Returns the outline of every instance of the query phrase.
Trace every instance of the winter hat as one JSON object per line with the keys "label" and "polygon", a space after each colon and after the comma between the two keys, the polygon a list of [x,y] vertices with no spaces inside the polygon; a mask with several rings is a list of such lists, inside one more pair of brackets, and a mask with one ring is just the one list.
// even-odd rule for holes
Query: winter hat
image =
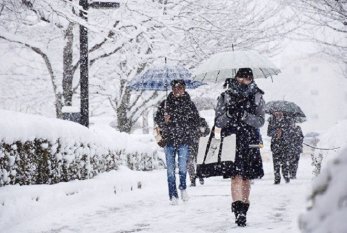
{"label": "winter hat", "polygon": [[250,76],[253,80],[253,74],[252,69],[248,68],[240,68],[237,72],[235,76],[235,78],[238,77],[246,77]]}
{"label": "winter hat", "polygon": [[171,85],[172,87],[176,86],[181,85],[185,87],[186,85],[184,80],[180,79],[181,80],[175,80],[171,81]]}

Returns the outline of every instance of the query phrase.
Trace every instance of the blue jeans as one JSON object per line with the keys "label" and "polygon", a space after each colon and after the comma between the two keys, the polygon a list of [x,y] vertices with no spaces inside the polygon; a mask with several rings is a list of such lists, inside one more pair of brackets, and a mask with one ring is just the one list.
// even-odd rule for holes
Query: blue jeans
{"label": "blue jeans", "polygon": [[176,165],[175,161],[176,153],[178,154],[178,158],[179,178],[180,183],[179,188],[181,190],[185,190],[186,188],[186,180],[187,168],[187,164],[189,157],[188,145],[180,145],[176,147],[172,146],[173,145],[169,145],[164,147],[164,149],[166,157],[167,173],[167,179],[168,183],[169,195],[170,200],[174,197],[178,198],[178,195],[176,185],[176,180],[175,171]]}

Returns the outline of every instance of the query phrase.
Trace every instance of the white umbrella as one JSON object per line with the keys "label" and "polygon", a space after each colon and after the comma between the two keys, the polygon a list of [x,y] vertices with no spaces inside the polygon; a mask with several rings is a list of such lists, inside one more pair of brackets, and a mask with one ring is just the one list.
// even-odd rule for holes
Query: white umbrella
{"label": "white umbrella", "polygon": [[233,78],[239,68],[252,68],[254,78],[264,78],[271,77],[280,73],[280,69],[279,69],[269,60],[255,51],[247,50],[249,51],[237,51],[223,52],[212,55],[210,58],[200,64],[196,69],[193,74],[192,79],[204,82],[224,82],[226,78]]}

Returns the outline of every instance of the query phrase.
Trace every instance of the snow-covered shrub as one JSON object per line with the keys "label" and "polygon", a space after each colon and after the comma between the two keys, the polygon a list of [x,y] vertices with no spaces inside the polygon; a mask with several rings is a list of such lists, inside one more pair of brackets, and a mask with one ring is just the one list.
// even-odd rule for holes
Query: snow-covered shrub
{"label": "snow-covered shrub", "polygon": [[[124,164],[135,170],[152,170],[162,166],[158,164],[157,150],[145,149],[140,146],[136,146],[131,150],[125,150],[122,144],[126,144],[126,139],[116,140],[107,137],[107,134],[98,134],[94,131],[75,123],[61,120],[48,118],[26,114],[0,110],[1,119],[0,124],[0,186],[11,184],[50,184],[77,179],[88,179],[100,173],[114,169],[117,169],[119,165]],[[136,151],[138,149],[144,149],[140,152]]]}
{"label": "snow-covered shrub", "polygon": [[347,221],[345,220],[347,215],[347,139],[346,135],[347,129],[347,121],[342,121],[321,137],[318,146],[327,148],[340,147],[340,150],[333,150],[325,151],[323,160],[321,173],[313,180],[313,188],[309,198],[309,206],[306,212],[301,215],[299,219],[300,230],[305,233],[336,233],[347,232]]}
{"label": "snow-covered shrub", "polygon": [[23,185],[32,184],[50,184],[77,179],[89,179],[97,174],[117,168],[120,162],[119,154],[111,150],[107,150],[99,151],[95,154],[90,154],[90,148],[96,145],[86,143],[67,145],[60,140],[54,142],[43,139],[35,139],[31,141],[17,141],[10,144],[1,141],[0,148],[1,148],[0,165],[0,186],[8,184],[19,184]]}
{"label": "snow-covered shrub", "polygon": [[129,168],[133,170],[134,170],[148,171],[156,169],[165,167],[164,161],[159,158],[157,152],[154,152],[151,156],[146,153],[140,153],[136,152],[131,154],[127,154],[127,159],[126,163]]}

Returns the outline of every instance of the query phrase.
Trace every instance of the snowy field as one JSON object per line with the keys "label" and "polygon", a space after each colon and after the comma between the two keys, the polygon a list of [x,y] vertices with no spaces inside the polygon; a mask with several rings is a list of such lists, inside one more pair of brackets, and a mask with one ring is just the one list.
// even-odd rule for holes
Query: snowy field
{"label": "snowy field", "polygon": [[174,232],[198,233],[209,232],[240,232],[251,233],[255,232],[274,233],[298,233],[298,215],[306,208],[306,197],[310,191],[312,178],[312,169],[310,157],[306,155],[301,158],[297,179],[288,184],[273,185],[272,160],[265,159],[264,163],[265,175],[262,180],[256,180],[252,186],[251,199],[251,205],[248,216],[248,225],[244,228],[237,227],[230,209],[230,180],[217,177],[206,179],[205,185],[192,188],[187,188],[191,199],[186,203],[180,202],[178,206],[170,206],[167,195],[166,176],[166,170],[161,170],[150,172],[136,172],[123,168],[119,171],[114,171],[100,175],[93,179],[52,185],[6,186],[0,189],[0,232],[13,233],[32,233],[36,232],[53,233],[92,232],[111,233],[149,232],[153,233]]}

